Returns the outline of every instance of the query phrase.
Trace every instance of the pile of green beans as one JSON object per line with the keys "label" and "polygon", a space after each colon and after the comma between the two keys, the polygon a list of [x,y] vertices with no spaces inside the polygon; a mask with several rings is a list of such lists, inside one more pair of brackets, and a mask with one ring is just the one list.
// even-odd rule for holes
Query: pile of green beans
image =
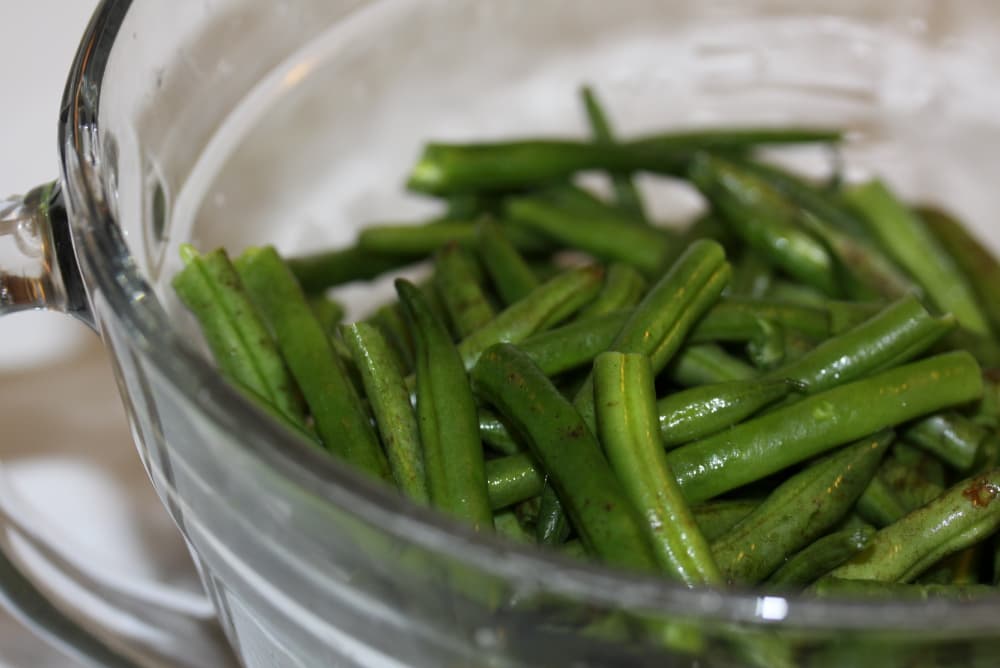
{"label": "pile of green beans", "polygon": [[[577,141],[534,139],[484,144],[430,144],[407,179],[411,191],[441,200],[440,216],[410,225],[367,225],[353,247],[285,259],[271,247],[247,249],[231,261],[223,249],[201,255],[188,245],[173,287],[197,320],[221,373],[289,429],[419,503],[437,508],[480,532],[491,531],[619,568],[660,575],[689,587],[758,586],[815,595],[886,596],[912,585],[945,597],[979,595],[1000,580],[1000,483],[996,362],[1000,357],[1000,263],[966,228],[938,209],[915,207],[897,197],[885,182],[819,184],[763,161],[756,149],[791,144],[837,145],[842,133],[825,129],[721,129],[616,140],[595,92],[585,89],[582,104],[592,134]],[[688,185],[705,203],[705,212],[686,226],[660,224],[632,177],[639,172]],[[369,315],[348,325],[336,300],[338,286],[422,265],[426,281],[395,280],[398,300],[369,308]],[[576,176],[597,170],[610,177],[608,197],[578,186]]]}

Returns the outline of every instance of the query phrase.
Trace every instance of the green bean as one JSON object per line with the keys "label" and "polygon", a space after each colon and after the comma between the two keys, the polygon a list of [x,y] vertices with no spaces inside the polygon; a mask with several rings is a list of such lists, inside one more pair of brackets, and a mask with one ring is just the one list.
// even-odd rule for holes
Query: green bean
{"label": "green bean", "polygon": [[867,546],[876,531],[872,526],[838,531],[818,539],[792,556],[776,571],[767,580],[767,585],[778,588],[794,588],[807,586],[860,552]]}
{"label": "green bean", "polygon": [[726,296],[730,296],[753,299],[763,297],[766,293],[773,278],[773,271],[771,266],[760,254],[749,248],[745,248],[734,265],[732,282]]}
{"label": "green bean", "polygon": [[473,258],[458,246],[454,244],[448,244],[439,251],[435,259],[434,285],[443,302],[453,329],[461,339],[467,337],[493,320],[496,315],[495,311],[478,280],[479,268]]}
{"label": "green bean", "polygon": [[749,379],[699,386],[671,394],[657,402],[660,438],[665,446],[670,447],[708,436],[740,422],[763,408],[785,397],[799,386],[783,379],[763,380]]}
{"label": "green bean", "polygon": [[599,316],[586,318],[580,317],[565,325],[536,334],[517,344],[547,376],[552,376],[590,364],[597,354],[608,349],[630,315],[630,311],[618,311]]}
{"label": "green bean", "polygon": [[600,266],[593,265],[567,270],[541,285],[522,300],[508,307],[489,323],[461,341],[458,348],[467,369],[472,367],[483,350],[498,342],[518,343],[529,336],[559,323],[572,315],[583,306],[591,301],[598,292],[603,281],[604,271]]}
{"label": "green bean", "polygon": [[712,204],[721,217],[746,244],[793,277],[829,295],[839,294],[838,279],[833,262],[825,246],[799,227],[796,218],[797,210],[764,182],[729,162],[707,154],[698,154],[692,162],[689,172],[691,180]]}
{"label": "green bean", "polygon": [[540,545],[549,546],[557,546],[563,544],[572,532],[572,527],[557,493],[551,485],[545,484],[541,493],[538,514],[536,524],[536,540]]}
{"label": "green bean", "polygon": [[507,199],[504,210],[512,228],[525,230],[529,233],[539,235],[555,243],[582,251],[600,260],[623,262],[631,265],[647,276],[656,276],[661,272],[671,252],[672,240],[657,228],[636,225],[624,224],[620,214],[605,216],[598,213],[582,215],[554,204],[539,196],[523,196]]}
{"label": "green bean", "polygon": [[639,303],[646,292],[648,286],[646,281],[638,271],[630,265],[613,261],[608,266],[605,282],[598,296],[578,314],[579,318],[590,318],[604,315],[620,310],[632,308]]}
{"label": "green bean", "polygon": [[479,257],[485,268],[497,293],[504,304],[509,305],[523,299],[540,284],[539,279],[519,251],[510,241],[505,230],[495,223],[484,221],[479,223],[477,240]]}
{"label": "green bean", "polygon": [[345,313],[345,309],[343,305],[334,300],[322,295],[309,297],[310,305],[317,319],[326,332],[332,335],[336,332],[344,317]]}
{"label": "green bean", "polygon": [[926,224],[937,242],[952,259],[963,275],[977,297],[980,308],[992,326],[992,333],[1000,336],[1000,263],[992,252],[969,230],[960,222],[943,211],[932,207],[922,207],[917,209],[917,213]]}
{"label": "green bean", "polygon": [[507,509],[495,513],[493,517],[493,526],[498,534],[519,543],[533,543],[533,538],[526,530],[513,510]]}
{"label": "green bean", "polygon": [[856,505],[856,511],[864,520],[879,528],[890,525],[905,516],[908,510],[906,506],[891,487],[880,477],[876,475],[871,481],[859,498]]}
{"label": "green bean", "polygon": [[381,306],[367,321],[377,328],[391,346],[403,369],[409,371],[413,369],[415,361],[415,352],[413,339],[400,306],[394,303]]}
{"label": "green bean", "polygon": [[610,145],[591,142],[532,139],[492,143],[464,144],[429,143],[408,177],[407,187],[414,191],[440,195],[479,191],[515,190],[568,179],[574,173],[584,170],[599,169],[619,173],[641,170],[671,174],[681,174],[693,153],[698,150],[741,151],[758,145],[839,141],[841,134],[835,131],[806,129],[745,129],[718,131],[693,131],[655,135]]}
{"label": "green bean", "polygon": [[445,327],[433,314],[416,286],[403,279],[396,279],[395,286],[414,335],[416,346],[416,411],[430,501],[436,507],[466,521],[477,531],[492,527],[493,517],[488,495],[484,460],[478,429],[477,411],[465,369]]}
{"label": "green bean", "polygon": [[722,577],[713,560],[708,543],[700,531],[665,460],[662,443],[657,436],[657,414],[651,365],[645,354],[606,352],[596,358],[594,366],[594,389],[600,439],[609,461],[632,505],[645,520],[642,525],[657,562],[662,570],[689,586],[722,584]]}
{"label": "green bean", "polygon": [[746,517],[759,505],[760,500],[719,500],[693,506],[691,510],[697,523],[706,540],[713,541],[725,534]]}
{"label": "green bean", "polygon": [[845,517],[873,476],[893,437],[892,431],[882,431],[829,455],[786,480],[747,517],[712,544],[712,552],[719,567],[730,583],[755,584],[768,576],[791,554],[806,546]]}
{"label": "green bean", "polygon": [[875,180],[847,191],[848,200],[865,218],[872,232],[880,241],[888,253],[919,282],[931,300],[944,311],[953,313],[961,325],[983,336],[990,331],[987,321],[976,301],[971,288],[956,266],[954,261],[935,239],[924,222],[905,207],[881,181]]}
{"label": "green bean", "polygon": [[820,579],[809,591],[817,596],[825,598],[835,597],[852,598],[873,598],[901,600],[931,600],[939,598],[953,599],[957,601],[969,601],[979,598],[996,596],[996,588],[986,585],[963,585],[913,584],[831,576]]}
{"label": "green bean", "polygon": [[770,284],[764,298],[786,302],[803,306],[822,307],[831,300],[829,295],[811,286],[801,283],[794,282],[780,278],[775,278]]}
{"label": "green bean", "polygon": [[[358,245],[364,252],[387,256],[427,257],[449,243],[456,243],[464,247],[475,248],[477,233],[477,222],[460,220],[435,220],[425,223],[384,224],[368,226],[359,233]],[[508,240],[518,249],[524,252],[540,252],[549,250],[549,243],[537,235],[522,230],[508,229]]]}
{"label": "green bean", "polygon": [[985,544],[977,544],[946,557],[920,576],[919,584],[966,585],[974,585],[979,583],[979,577]]}
{"label": "green bean", "polygon": [[897,522],[879,531],[872,540],[869,548],[842,566],[831,572],[830,576],[853,580],[872,580],[884,582],[909,582],[933,564],[948,555],[974,544],[994,532],[1000,525],[1000,503],[991,503],[1000,491],[1000,468],[962,481],[926,505],[913,511]]}
{"label": "green bean", "polygon": [[522,447],[499,418],[492,412],[485,409],[479,409],[479,431],[482,441],[495,451],[504,455],[514,455],[523,451]]}
{"label": "green bean", "polygon": [[391,480],[388,464],[368,415],[339,357],[333,349],[329,337],[315,317],[294,276],[272,247],[250,248],[234,263],[252,301],[273,333],[278,346],[308,405],[318,433],[326,447],[362,471],[381,480]]}
{"label": "green bean", "polygon": [[988,435],[988,431],[960,414],[951,411],[922,419],[907,428],[903,433],[903,437],[909,442],[936,456],[959,471],[969,471],[975,462],[979,447]]}
{"label": "green bean", "polygon": [[943,475],[936,479],[933,476],[933,468],[937,461],[932,456],[917,452],[920,461],[906,460],[898,455],[907,447],[905,443],[901,442],[894,447],[892,456],[885,459],[879,469],[877,476],[893,491],[905,510],[909,512],[924,505],[944,492]]}
{"label": "green bean", "polygon": [[872,318],[885,308],[885,304],[881,302],[854,302],[834,300],[830,300],[824,305],[829,317],[830,335],[837,335],[845,332]]}
{"label": "green bean", "polygon": [[400,255],[372,252],[357,246],[350,247],[289,258],[287,263],[304,291],[309,294],[321,293],[329,288],[357,281],[369,280],[396,269],[417,263],[423,259],[424,254],[414,255]]}
{"label": "green bean", "polygon": [[646,571],[655,570],[655,563],[636,516],[630,509],[625,494],[604,458],[599,445],[573,406],[525,355],[509,344],[498,344],[485,351],[471,372],[476,393],[489,403],[524,436],[532,452],[549,476],[549,480],[563,502],[577,532],[588,551],[613,565]]}
{"label": "green bean", "polygon": [[907,296],[890,305],[867,321],[841,334],[822,343],[802,357],[773,371],[771,376],[791,379],[804,384],[806,393],[814,393],[905,361],[923,352],[955,326],[950,317],[933,318],[914,296]]}
{"label": "green bean", "polygon": [[180,300],[196,316],[206,342],[222,373],[247,390],[300,429],[305,427],[304,408],[293,379],[264,323],[255,309],[225,251],[217,250],[200,257],[192,246],[185,245],[180,249],[185,268],[173,278],[172,285]]}
{"label": "green bean", "polygon": [[[663,369],[680,347],[688,333],[719,296],[729,279],[731,270],[724,257],[724,251],[717,243],[710,241],[699,241],[692,244],[651,289],[632,313],[611,345],[611,351],[645,353],[650,359],[654,374]],[[588,378],[576,395],[573,403],[589,427],[595,425],[592,378]]]}
{"label": "green bean", "polygon": [[[614,144],[616,140],[608,119],[594,91],[588,86],[583,86],[580,93],[595,142]],[[646,221],[640,195],[629,173],[611,173],[611,177],[618,207],[632,215],[639,221]]]}
{"label": "green bean", "polygon": [[810,338],[821,339],[829,337],[833,329],[831,322],[833,309],[846,309],[837,302],[829,301],[821,307],[813,307],[767,299],[752,299],[728,296],[721,298],[706,315],[692,333],[692,337],[704,328],[741,328],[752,327],[753,321],[760,319],[776,322],[786,328],[795,330]]}
{"label": "green bean", "polygon": [[716,344],[688,345],[679,351],[676,358],[667,370],[669,378],[683,387],[693,387],[705,384],[749,379],[757,376],[757,371],[750,365],[734,357]]}
{"label": "green bean", "polygon": [[836,446],[900,423],[978,398],[983,393],[980,366],[965,352],[953,352],[915,362],[809,396],[798,402],[737,425],[726,431],[685,445],[668,453],[668,461],[689,501],[695,503],[757,480]]}
{"label": "green bean", "polygon": [[490,505],[495,510],[507,507],[536,496],[541,493],[544,483],[544,479],[527,454],[522,453],[486,461],[485,468]]}
{"label": "green bean", "polygon": [[429,499],[418,426],[399,362],[385,338],[376,327],[359,321],[342,329],[342,336],[360,373],[364,389],[376,421],[393,479],[404,494],[421,503],[427,503]]}

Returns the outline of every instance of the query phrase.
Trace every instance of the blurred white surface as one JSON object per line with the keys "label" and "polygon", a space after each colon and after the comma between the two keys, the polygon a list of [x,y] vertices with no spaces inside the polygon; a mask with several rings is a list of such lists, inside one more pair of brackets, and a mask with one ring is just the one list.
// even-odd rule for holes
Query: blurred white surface
{"label": "blurred white surface", "polygon": [[[96,336],[71,319],[54,313],[28,313],[0,319],[0,482],[9,481],[27,520],[42,533],[66,543],[68,556],[85,562],[103,572],[132,579],[155,578],[191,589],[196,586],[189,560],[178,535],[152,491],[134,449],[106,356]],[[0,197],[25,191],[57,176],[57,119],[64,82],[78,43],[98,0],[0,1],[0,81],[5,101],[0,132]],[[39,641],[0,608],[0,667],[33,668],[76,668],[74,664]]]}

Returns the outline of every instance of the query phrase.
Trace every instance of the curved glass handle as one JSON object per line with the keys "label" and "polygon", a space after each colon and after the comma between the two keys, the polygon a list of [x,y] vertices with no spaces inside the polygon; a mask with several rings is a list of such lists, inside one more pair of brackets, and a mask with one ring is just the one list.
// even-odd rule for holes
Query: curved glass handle
{"label": "curved glass handle", "polygon": [[64,312],[77,318],[92,328],[95,326],[69,235],[68,223],[58,182],[53,182],[36,188],[22,197],[13,197],[0,201],[0,315],[24,310],[49,309]]}
{"label": "curved glass handle", "polygon": [[[0,604],[40,636],[84,664],[106,668],[200,668],[204,666],[232,667],[239,666],[207,601],[160,589],[161,595],[150,594],[158,588],[131,591],[77,566],[18,513],[11,487],[7,484],[0,466]],[[96,329],[69,235],[68,222],[57,182],[38,187],[24,196],[0,200],[0,315],[31,309],[50,309],[67,313]],[[57,589],[68,587],[100,606],[123,624],[97,623],[83,607],[58,594]]]}

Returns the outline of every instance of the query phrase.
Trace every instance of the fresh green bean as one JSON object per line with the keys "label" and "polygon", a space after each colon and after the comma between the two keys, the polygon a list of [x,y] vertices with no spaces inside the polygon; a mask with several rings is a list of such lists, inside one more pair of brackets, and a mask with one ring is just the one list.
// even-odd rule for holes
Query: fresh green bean
{"label": "fresh green bean", "polygon": [[767,580],[767,585],[778,588],[793,588],[807,586],[865,549],[876,531],[872,526],[834,532],[815,541],[792,556],[776,571]]}
{"label": "fresh green bean", "polygon": [[486,461],[485,468],[490,505],[495,510],[507,507],[536,496],[541,493],[544,483],[544,479],[527,454],[522,453]]}
{"label": "fresh green bean", "polygon": [[914,296],[907,296],[890,305],[870,319],[846,332],[825,341],[800,358],[773,371],[771,377],[787,378],[804,384],[806,393],[814,393],[908,360],[926,350],[954,326],[954,320],[948,317],[933,318]]}
{"label": "fresh green bean", "polygon": [[443,324],[434,316],[417,287],[402,279],[396,279],[395,286],[415,337],[416,349],[416,412],[430,499],[433,505],[470,523],[476,531],[492,527],[493,517],[488,495],[484,460],[479,433],[476,407],[464,366]]}
{"label": "fresh green bean", "polygon": [[974,359],[965,352],[953,352],[915,362],[809,396],[798,402],[737,425],[726,431],[685,445],[668,453],[668,461],[689,501],[696,503],[759,479],[842,444],[911,419],[974,400],[982,395],[981,371]]}
{"label": "fresh green bean", "polygon": [[671,447],[708,436],[738,423],[765,407],[785,397],[799,386],[783,379],[765,380],[749,379],[699,386],[671,394],[657,401],[660,438],[665,446]]}
{"label": "fresh green bean", "polygon": [[[616,141],[609,121],[595,92],[588,86],[583,86],[580,92],[581,97],[591,129],[595,141],[613,145]],[[639,221],[646,221],[640,194],[634,183],[630,174],[626,173],[610,173],[618,207],[635,217]]]}
{"label": "fresh green bean", "polygon": [[471,368],[483,350],[498,342],[518,343],[531,335],[544,330],[563,321],[592,300],[599,291],[604,277],[604,271],[600,266],[592,265],[567,270],[541,285],[520,301],[509,306],[483,327],[461,341],[458,347],[461,356],[467,368]]}
{"label": "fresh green bean", "polygon": [[691,509],[698,526],[707,541],[713,541],[724,535],[753,511],[760,504],[759,500],[746,499],[738,500],[727,500],[714,501],[694,506]]}
{"label": "fresh green bean", "polygon": [[361,470],[379,479],[391,480],[389,468],[377,436],[366,411],[339,357],[332,348],[329,337],[315,317],[293,274],[272,247],[250,248],[234,263],[252,301],[273,333],[278,346],[308,405],[318,433],[327,448]]}
{"label": "fresh green bean", "polygon": [[667,372],[671,380],[686,388],[706,384],[749,379],[758,376],[756,369],[739,359],[735,358],[719,346],[714,344],[687,345],[679,351],[675,360],[669,365]]}
{"label": "fresh green bean", "polygon": [[632,308],[640,302],[647,289],[647,282],[639,272],[629,264],[617,262],[612,262],[608,266],[605,282],[598,296],[578,314],[578,318],[590,318],[604,315],[617,311]]}
{"label": "fresh green bean", "polygon": [[874,180],[847,191],[848,200],[865,218],[874,236],[878,238],[887,252],[918,281],[931,300],[941,309],[954,314],[960,324],[976,333],[986,335],[991,329],[976,300],[971,288],[953,260],[932,235],[923,221],[905,207],[881,181]]}
{"label": "fresh green bean", "polygon": [[616,261],[632,265],[647,277],[657,276],[662,270],[671,252],[673,241],[658,228],[623,223],[621,213],[606,217],[599,214],[582,215],[565,209],[538,196],[524,196],[508,199],[505,206],[505,215],[509,220],[512,228],[525,230],[529,233],[539,235],[555,243],[582,251],[601,261]]}
{"label": "fresh green bean", "polygon": [[376,327],[359,321],[342,329],[342,336],[360,373],[364,389],[376,421],[393,478],[401,492],[421,503],[429,502],[418,424],[410,402],[410,394],[406,386],[399,362],[385,338]]}
{"label": "fresh green bean", "polygon": [[414,191],[442,195],[481,191],[513,190],[566,180],[575,173],[583,170],[600,169],[617,173],[644,171],[681,174],[693,153],[699,150],[742,151],[758,145],[827,142],[839,141],[841,134],[835,131],[808,129],[746,129],[718,131],[693,131],[655,135],[610,145],[594,142],[536,139],[474,144],[429,143],[407,179],[407,187]]}
{"label": "fresh green bean", "polygon": [[525,355],[509,344],[498,344],[485,351],[471,373],[476,392],[524,435],[531,450],[549,476],[549,480],[563,502],[567,513],[588,551],[613,565],[646,571],[655,570],[655,563],[636,516],[630,509],[628,499],[604,458],[599,445],[573,406],[535,365]]}
{"label": "fresh green bean", "polygon": [[206,342],[222,372],[301,429],[305,426],[303,403],[293,380],[264,322],[258,314],[225,251],[219,250],[199,256],[192,246],[183,246],[180,251],[186,267],[173,278],[172,285],[180,300],[197,318]]}
{"label": "fresh green bean", "polygon": [[893,437],[892,431],[882,431],[829,455],[786,480],[747,517],[712,544],[712,552],[719,567],[730,583],[755,584],[768,576],[790,555],[809,544],[845,517],[873,476]]}
{"label": "fresh green bean", "polygon": [[479,257],[485,268],[497,293],[504,304],[510,305],[524,298],[541,283],[530,266],[514,245],[509,240],[506,230],[493,222],[484,221],[479,223],[477,240]]}
{"label": "fresh green bean", "polygon": [[[718,298],[729,279],[731,270],[725,259],[723,249],[717,243],[710,241],[699,241],[692,244],[651,289],[632,313],[612,343],[611,350],[646,354],[650,359],[654,374],[659,372],[670,361],[682,344],[687,334]],[[588,425],[592,427],[595,423],[592,379],[588,378],[576,395],[573,403]]]}
{"label": "fresh green bean", "polygon": [[926,505],[914,511],[895,523],[879,531],[873,538],[869,547],[850,561],[831,572],[830,576],[852,580],[871,580],[883,582],[909,582],[940,559],[971,545],[994,532],[1000,525],[1000,503],[992,503],[1000,491],[1000,468],[960,482]]}
{"label": "fresh green bean", "polygon": [[969,471],[975,462],[980,444],[987,438],[989,432],[954,410],[922,419],[910,426],[903,432],[903,436],[908,442],[918,446],[939,458],[959,471]]}
{"label": "fresh green bean", "polygon": [[665,460],[662,444],[657,434],[657,415],[651,365],[648,358],[643,354],[607,352],[596,357],[594,368],[594,389],[600,438],[608,459],[632,505],[645,520],[642,526],[661,569],[689,586],[722,584],[722,577],[714,561],[707,541],[701,533]]}
{"label": "fresh green bean", "polygon": [[925,223],[938,243],[951,258],[962,273],[978,299],[978,304],[992,326],[992,332],[994,336],[1000,335],[1000,263],[992,252],[969,230],[960,222],[940,209],[929,207],[917,208],[917,213]]}
{"label": "fresh green bean", "polygon": [[692,161],[689,173],[691,180],[708,199],[720,216],[746,244],[793,277],[830,295],[839,294],[838,280],[833,261],[825,246],[798,225],[796,219],[797,210],[759,178],[716,156],[698,154]]}
{"label": "fresh green bean", "polygon": [[418,263],[426,254],[412,254],[400,255],[371,252],[356,245],[350,247],[289,258],[287,263],[304,291],[309,294],[321,293],[329,288],[353,282],[372,279],[390,271]]}
{"label": "fresh green bean", "polygon": [[447,244],[439,251],[435,259],[434,285],[443,302],[453,329],[461,339],[477,331],[495,318],[496,313],[478,279],[479,269],[471,256],[455,244]]}

